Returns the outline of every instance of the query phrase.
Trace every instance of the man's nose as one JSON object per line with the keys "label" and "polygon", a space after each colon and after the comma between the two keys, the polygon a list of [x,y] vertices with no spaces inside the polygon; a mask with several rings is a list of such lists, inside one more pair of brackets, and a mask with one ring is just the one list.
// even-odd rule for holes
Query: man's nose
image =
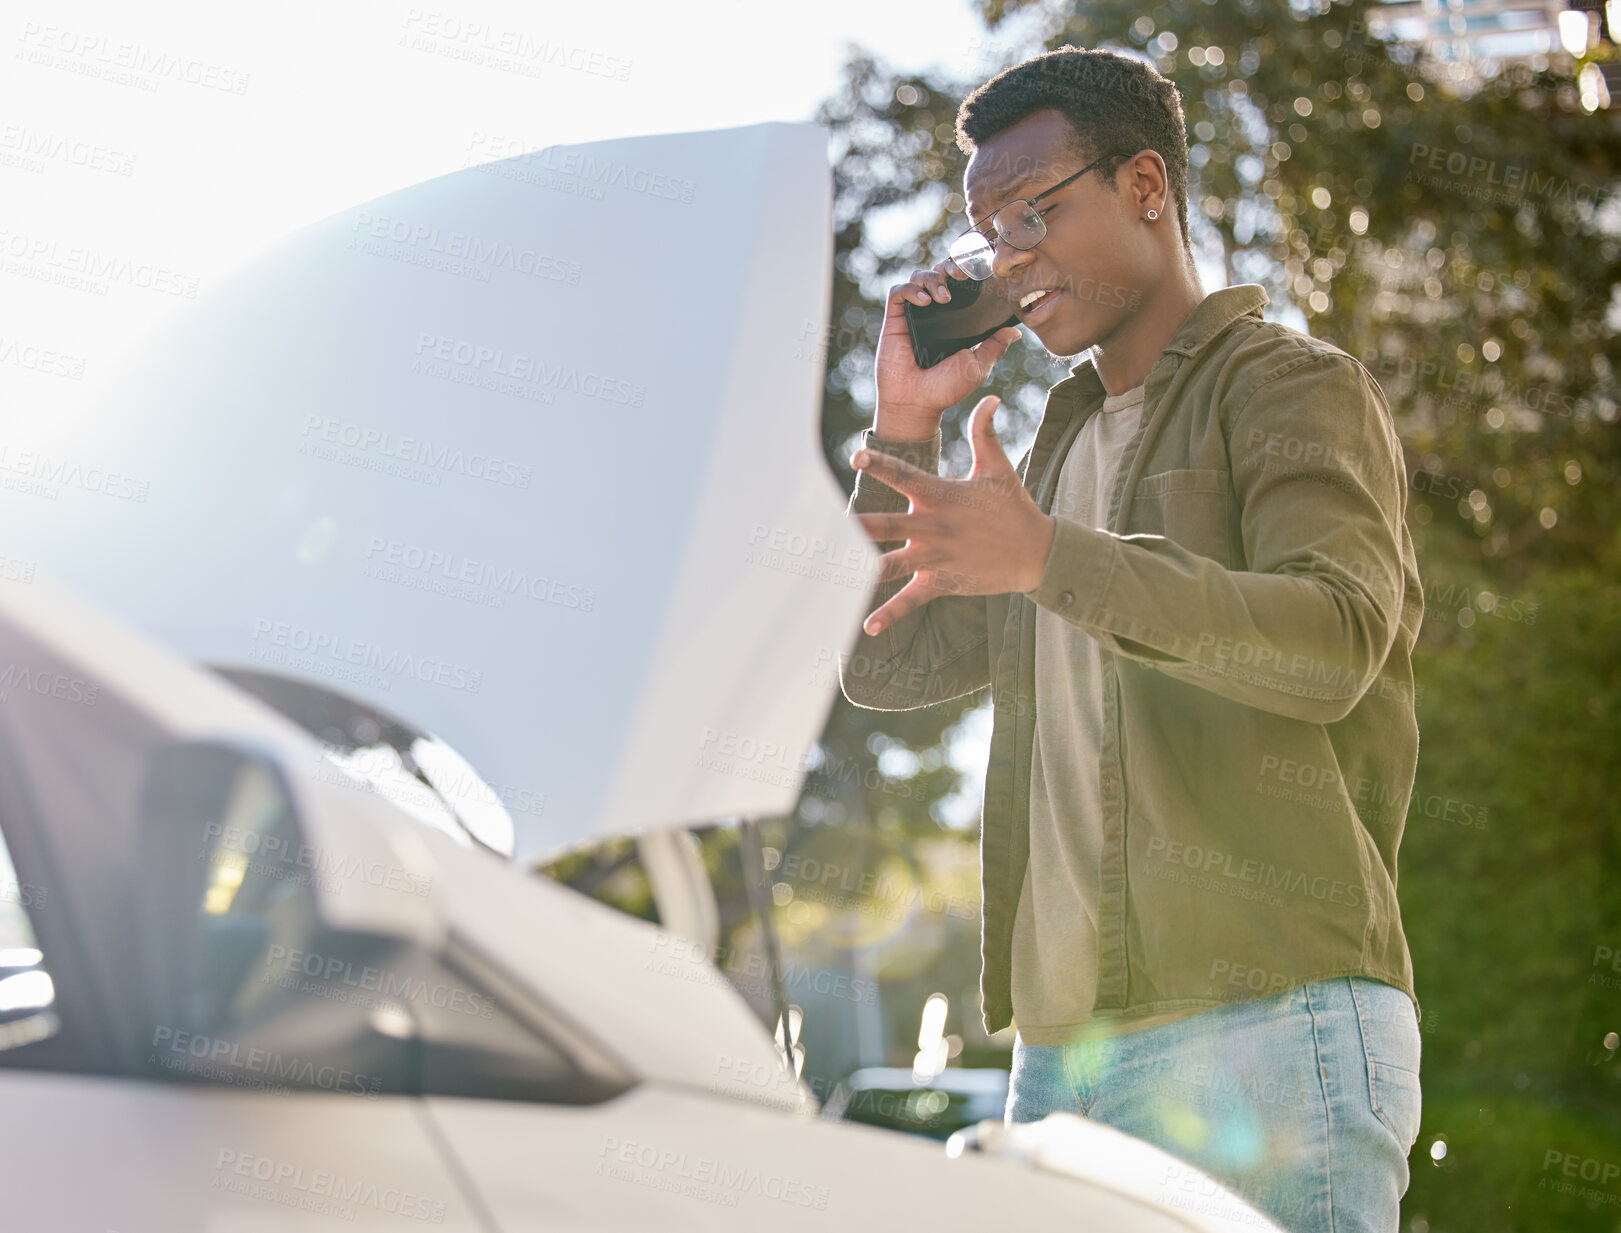
{"label": "man's nose", "polygon": [[1010,280],[1015,273],[1034,261],[1033,250],[1021,250],[1016,248],[998,233],[994,242],[992,269],[994,277],[1004,280]]}

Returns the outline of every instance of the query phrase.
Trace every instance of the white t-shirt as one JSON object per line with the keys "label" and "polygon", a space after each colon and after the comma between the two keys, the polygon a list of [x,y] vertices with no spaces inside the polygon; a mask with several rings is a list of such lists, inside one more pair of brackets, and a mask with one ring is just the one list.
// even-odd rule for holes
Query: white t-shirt
{"label": "white t-shirt", "polygon": [[[1015,917],[1012,947],[1011,986],[1014,1019],[1020,1036],[1028,1044],[1065,1044],[1080,1035],[1111,1035],[1185,1017],[1186,1011],[1151,1016],[1094,1018],[1098,955],[1096,920],[1101,864],[1101,793],[1099,781],[1102,716],[1100,647],[1082,628],[1038,606],[1035,627],[1036,726],[1031,773],[1029,861]],[[1139,385],[1106,401],[1081,427],[1062,465],[1051,511],[1053,515],[1104,530],[1107,503],[1124,450],[1138,430],[1145,390]]]}

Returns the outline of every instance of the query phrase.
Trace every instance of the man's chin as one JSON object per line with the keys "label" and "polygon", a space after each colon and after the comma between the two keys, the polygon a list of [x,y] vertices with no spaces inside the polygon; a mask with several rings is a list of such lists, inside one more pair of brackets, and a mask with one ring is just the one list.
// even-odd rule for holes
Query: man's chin
{"label": "man's chin", "polygon": [[1120,320],[1103,320],[1081,313],[1077,318],[1055,313],[1053,319],[1042,322],[1040,326],[1026,326],[1053,357],[1071,357],[1079,355],[1100,343],[1106,342],[1120,324]]}
{"label": "man's chin", "polygon": [[1090,348],[1096,340],[1092,331],[1086,331],[1054,322],[1044,323],[1042,328],[1028,327],[1045,349],[1056,358],[1072,357]]}

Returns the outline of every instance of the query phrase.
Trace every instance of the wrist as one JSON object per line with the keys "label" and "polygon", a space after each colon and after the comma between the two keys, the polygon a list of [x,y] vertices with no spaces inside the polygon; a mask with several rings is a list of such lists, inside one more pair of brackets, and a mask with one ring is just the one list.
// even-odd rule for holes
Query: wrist
{"label": "wrist", "polygon": [[1046,572],[1056,538],[1057,520],[1053,515],[1041,514],[1032,536],[1032,551],[1031,564],[1026,575],[1027,585],[1020,588],[1023,593],[1030,594],[1039,589]]}
{"label": "wrist", "polygon": [[910,409],[896,409],[880,406],[875,413],[873,428],[874,435],[884,440],[916,442],[928,441],[939,432],[943,412],[932,412]]}

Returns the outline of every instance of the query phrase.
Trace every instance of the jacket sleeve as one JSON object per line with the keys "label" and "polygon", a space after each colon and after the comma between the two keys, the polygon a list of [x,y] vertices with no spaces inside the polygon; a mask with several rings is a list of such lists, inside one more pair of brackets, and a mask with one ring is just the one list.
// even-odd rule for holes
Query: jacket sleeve
{"label": "jacket sleeve", "polygon": [[[887,626],[876,637],[861,631],[852,653],[840,664],[840,686],[850,702],[869,709],[904,710],[937,703],[980,689],[990,683],[986,596],[939,596]],[[938,428],[929,441],[906,442],[885,440],[867,428],[862,435],[862,447],[892,455],[930,473],[937,474],[943,436]],[[907,496],[859,471],[847,512],[907,512],[911,504]],[[868,609],[869,614],[895,595],[908,581],[900,578],[876,585]],[[901,547],[904,540],[879,543],[882,553]]]}
{"label": "jacket sleeve", "polygon": [[1383,394],[1360,364],[1338,352],[1301,354],[1262,381],[1227,420],[1226,433],[1247,569],[1233,570],[1157,534],[1111,534],[1060,517],[1046,571],[1031,599],[1091,633],[1108,649],[1236,701],[1294,718],[1327,724],[1345,718],[1382,669],[1399,629],[1405,597],[1403,547],[1406,494],[1400,446]]}

